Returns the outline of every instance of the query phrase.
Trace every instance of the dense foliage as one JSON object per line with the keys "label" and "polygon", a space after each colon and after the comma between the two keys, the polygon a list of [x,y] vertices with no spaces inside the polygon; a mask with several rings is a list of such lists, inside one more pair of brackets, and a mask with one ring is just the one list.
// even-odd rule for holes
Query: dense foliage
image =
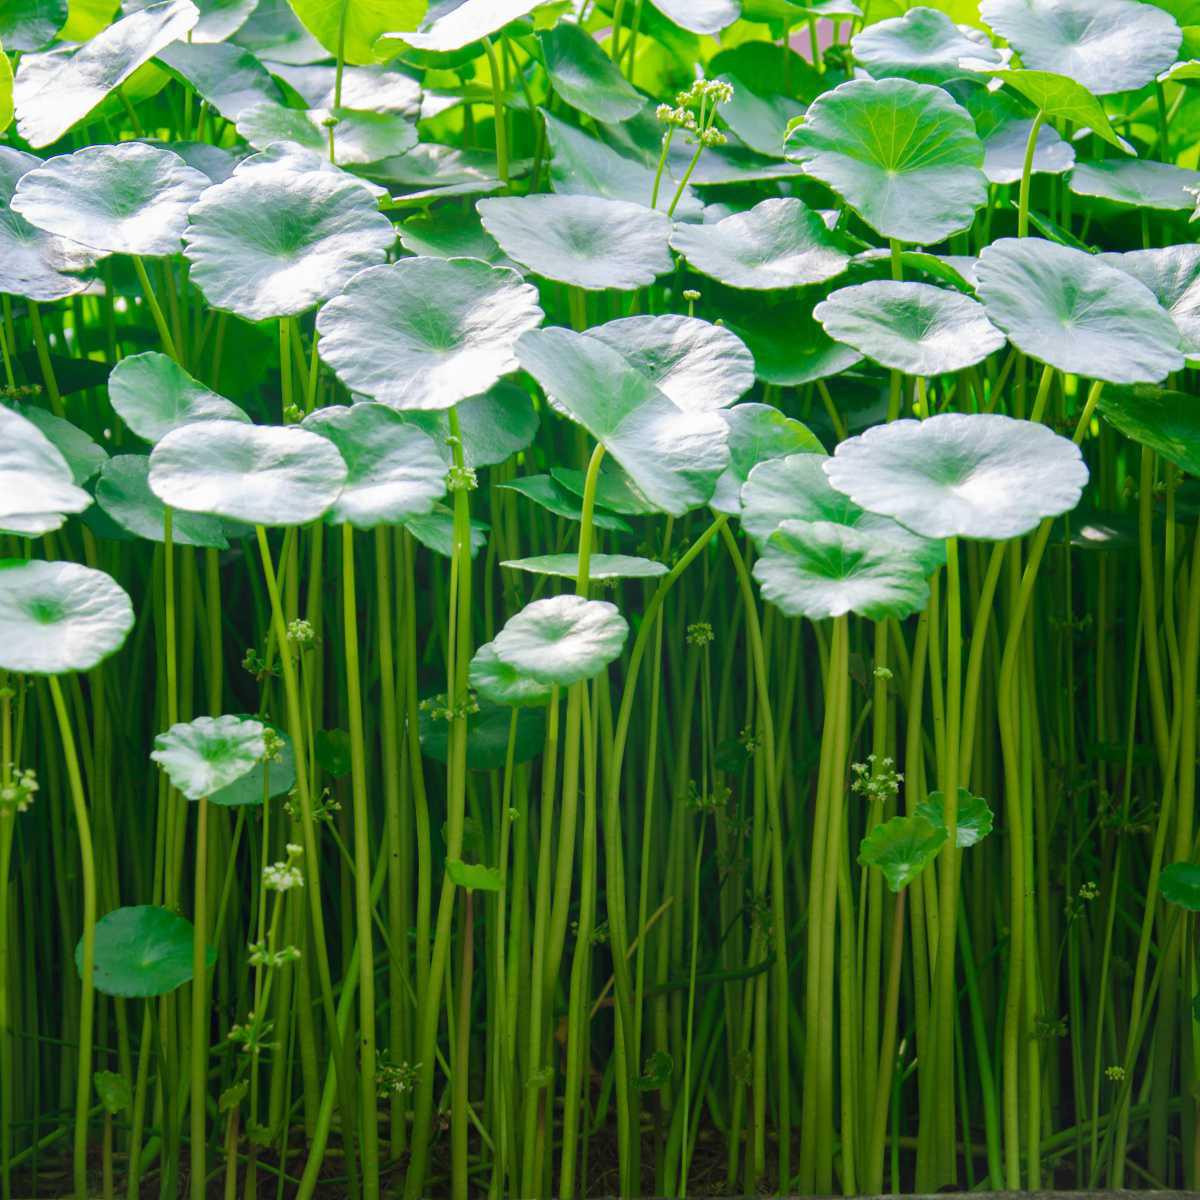
{"label": "dense foliage", "polygon": [[1200,244],[1200,6],[1191,0],[952,0],[907,10],[891,0],[166,0],[3,0],[0,30],[0,1196],[542,1196],[1199,1186],[1197,749],[1200,646]]}

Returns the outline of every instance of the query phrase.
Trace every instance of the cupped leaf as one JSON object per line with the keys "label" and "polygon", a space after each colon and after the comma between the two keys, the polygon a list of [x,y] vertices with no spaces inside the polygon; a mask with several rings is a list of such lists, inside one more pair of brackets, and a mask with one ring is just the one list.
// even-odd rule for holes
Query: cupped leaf
{"label": "cupped leaf", "polygon": [[427,53],[442,54],[460,50],[497,32],[510,23],[527,15],[545,0],[464,0],[452,7],[443,4],[435,6],[415,32],[394,24],[383,44],[394,52],[396,42]]}
{"label": "cupped leaf", "polygon": [[932,825],[927,818],[919,814],[908,816],[897,816],[879,825],[861,841],[857,858],[861,865],[876,867],[882,871],[892,892],[898,892],[911,883],[932,863],[947,840],[946,828]]}
{"label": "cupped leaf", "polygon": [[553,695],[553,685],[540,683],[503,662],[497,655],[493,643],[483,644],[476,652],[469,666],[469,685],[479,696],[493,704],[508,707],[539,707],[549,703]]}
{"label": "cupped leaf", "polygon": [[445,207],[438,207],[429,212],[417,214],[398,226],[399,239],[404,248],[414,255],[448,259],[464,257],[480,259],[494,266],[514,266],[495,241],[483,228],[477,213],[464,213]]}
{"label": "cupped leaf", "polygon": [[58,417],[44,409],[28,406],[20,410],[20,415],[37,427],[62,455],[68,465],[74,483],[81,486],[89,481],[99,470],[108,457],[108,453],[86,433],[68,420]]}
{"label": "cupped leaf", "polygon": [[167,731],[156,736],[150,758],[165,771],[173,787],[191,801],[207,798],[250,773],[263,756],[265,749],[263,724],[256,720],[225,715],[217,717],[199,717],[189,722],[173,724]]}
{"label": "cupped leaf", "polygon": [[[402,524],[414,538],[429,550],[449,559],[453,556],[455,540],[453,511],[444,504],[435,504],[430,513],[406,518]],[[488,525],[473,518],[470,525],[470,554],[473,559],[486,543]]]}
{"label": "cupped leaf", "polygon": [[177,41],[159,52],[156,59],[188,85],[221,116],[227,120],[236,122],[244,111],[256,104],[264,102],[282,102],[282,96],[278,85],[258,59],[247,49],[232,44]]}
{"label": "cupped leaf", "polygon": [[[582,506],[580,498],[550,475],[544,474],[517,478],[497,485],[501,489],[514,491],[556,515],[578,522],[582,520]],[[593,523],[597,528],[623,532],[632,532],[631,527],[618,516],[598,509],[593,513]]]}
{"label": "cupped leaf", "polygon": [[83,291],[90,281],[84,276],[73,274],[93,265],[100,256],[82,246],[34,227],[10,206],[19,179],[42,164],[36,156],[0,145],[0,293],[22,296],[41,302],[55,301]]}
{"label": "cupped leaf", "polygon": [[[973,846],[982,841],[993,829],[994,815],[985,798],[972,794],[967,788],[959,788],[956,812],[956,847],[963,848]],[[915,811],[932,825],[945,831],[945,798],[943,793],[936,791],[928,794],[926,800],[918,804]]]}
{"label": "cupped leaf", "polygon": [[331,440],[346,463],[348,474],[342,491],[324,517],[329,524],[350,524],[359,530],[400,523],[406,518],[430,512],[435,502],[445,494],[446,465],[433,440],[391,408],[377,403],[359,403],[348,407],[337,406],[320,409],[305,418],[303,428]]}
{"label": "cupped leaf", "polygon": [[923,566],[898,542],[833,522],[784,520],[771,535],[753,570],[764,599],[789,616],[820,620],[855,613],[873,620],[905,617],[924,608],[930,596]]}
{"label": "cupped leaf", "polygon": [[859,32],[850,42],[855,61],[876,79],[898,75],[918,82],[939,85],[971,75],[972,71],[960,65],[963,58],[978,58],[1001,66],[1005,57],[990,45],[982,31],[966,26],[956,25],[942,10],[916,5],[901,16],[880,21]]}
{"label": "cupped leaf", "polygon": [[[1013,184],[1020,182],[1033,119],[1011,95],[1003,90],[994,91],[985,87],[972,87],[961,102],[972,117],[985,151],[983,171],[992,184]],[[1061,174],[1072,166],[1076,159],[1073,147],[1061,137],[1053,125],[1044,123],[1039,127],[1031,169],[1032,173]]]}
{"label": "cupped leaf", "polygon": [[0,405],[0,527],[12,516],[31,513],[79,513],[89,506],[91,499],[76,483],[70,466],[62,453],[35,423],[11,409]]}
{"label": "cupped leaf", "polygon": [[991,73],[1023,96],[1050,121],[1066,122],[1090,130],[1108,143],[1128,154],[1134,154],[1132,146],[1114,131],[1102,104],[1086,87],[1065,75],[1043,70],[1005,68]]}
{"label": "cupped leaf", "polygon": [[611,289],[632,290],[652,284],[657,276],[667,273],[673,266],[669,245],[671,226],[666,214],[632,203],[580,195],[530,195],[481,200],[476,205],[484,227],[508,256],[539,276],[589,290]]}
{"label": "cupped leaf", "polygon": [[556,327],[524,334],[516,346],[520,364],[540,383],[554,405],[590,432],[614,457],[645,496],[663,510],[677,516],[709,500],[718,477],[728,463],[728,428],[715,412],[684,412],[624,357],[597,339]]}
{"label": "cupped leaf", "polygon": [[[512,706],[494,703],[480,696],[477,710],[467,716],[467,765],[470,770],[486,771],[503,769],[506,763],[513,716]],[[450,722],[446,719],[442,697],[423,703],[418,715],[419,737],[422,753],[436,761],[444,763],[448,761]],[[542,752],[546,731],[546,714],[540,707],[526,706],[518,709],[514,747],[514,764],[529,762]]]}
{"label": "cupped leaf", "polygon": [[[297,17],[289,0],[259,0],[255,9],[234,37],[235,42],[250,49],[265,62],[303,65],[317,63],[327,58],[331,52],[315,40]],[[332,9],[332,19],[339,20],[343,11],[349,13],[338,1]]]}
{"label": "cupped leaf", "polygon": [[135,621],[130,597],[108,574],[70,562],[27,561],[0,565],[0,667],[13,672],[44,675],[90,670],[121,648]]}
{"label": "cupped leaf", "polygon": [[976,210],[987,200],[987,180],[983,173],[984,151],[970,115],[940,88],[901,79],[850,81],[821,96],[789,134],[789,156],[802,164],[806,173],[824,182],[882,236],[920,244],[937,243],[971,225]]}
{"label": "cupped leaf", "polygon": [[734,23],[741,14],[741,6],[738,0],[651,0],[652,6],[673,23],[693,34],[704,35],[716,34]]}
{"label": "cupped leaf", "polygon": [[446,409],[485,390],[517,366],[513,345],[524,332],[537,326],[543,317],[534,286],[523,283],[516,272],[476,260],[415,257],[360,273],[317,317],[320,354],[348,387],[398,409]]}
{"label": "cupped leaf", "polygon": [[495,893],[503,892],[503,884],[501,874],[498,868],[477,864],[469,864],[457,859],[446,859],[446,873],[455,885],[471,891],[480,891]]}
{"label": "cupped leaf", "polygon": [[[169,994],[193,978],[194,929],[192,923],[178,914],[159,906],[129,906],[110,911],[96,923],[94,947],[94,984],[97,990],[107,995],[124,998],[149,998]],[[83,945],[82,938],[75,952],[76,968],[82,971]],[[216,961],[216,949],[206,946],[206,962],[211,967]]]}
{"label": "cupped leaf", "polygon": [[842,525],[868,535],[877,542],[891,542],[917,563],[926,578],[945,562],[945,543],[916,534],[889,517],[866,511],[831,486],[823,467],[829,460],[822,450],[806,451],[769,459],[752,468],[741,491],[740,500],[742,526],[761,551],[784,521],[823,522]]}
{"label": "cupped leaf", "polygon": [[1126,436],[1142,445],[1147,446],[1191,475],[1200,476],[1200,407],[1195,396],[1149,385],[1106,389],[1101,395],[1097,407],[1106,420]]}
{"label": "cupped leaf", "polygon": [[338,96],[339,69],[334,64],[306,65],[274,64],[271,71],[300,96],[308,107],[329,109],[340,105],[344,107],[402,114],[415,119],[420,113],[422,94],[420,82],[392,66],[343,66],[340,74],[341,90]]}
{"label": "cupped leaf", "polygon": [[1181,337],[1183,354],[1192,362],[1200,358],[1200,246],[1192,244],[1121,253],[1107,253],[1099,256],[1102,261],[1131,275],[1149,289],[1159,303],[1172,317]]}
{"label": "cupped leaf", "polygon": [[256,525],[281,526],[305,524],[322,516],[336,501],[347,479],[347,465],[332,442],[302,428],[247,425],[234,421],[216,420],[184,425],[160,440],[150,457],[149,485],[155,494],[171,508],[209,514]]}
{"label": "cupped leaf", "polygon": [[957,372],[982,361],[1005,345],[1004,335],[989,321],[982,305],[963,294],[921,283],[877,280],[835,291],[814,309],[814,315],[831,337],[884,366],[914,376],[928,376]]}
{"label": "cupped leaf", "polygon": [[416,125],[402,114],[341,107],[334,109],[295,109],[267,99],[244,108],[237,120],[238,133],[255,148],[262,149],[276,142],[291,142],[318,153],[328,155],[331,124],[333,129],[335,161],[339,165],[358,165],[378,162],[395,155],[402,155],[417,144]]}
{"label": "cupped leaf", "polygon": [[[510,381],[502,380],[484,392],[462,401],[455,406],[464,465],[475,468],[500,464],[530,445],[539,427],[539,417],[528,392]],[[448,412],[444,410],[427,411],[407,410],[402,414],[405,421],[422,430],[432,439],[447,466],[454,465]]]}
{"label": "cupped leaf", "polygon": [[630,629],[615,605],[605,601],[589,600],[574,594],[564,595],[533,601],[508,620],[493,642],[496,655],[502,662],[541,683],[564,686],[592,678],[619,656]]}
{"label": "cupped leaf", "polygon": [[249,422],[249,417],[237,405],[213,392],[193,378],[171,358],[159,352],[145,352],[124,359],[112,370],[108,382],[109,397],[115,411],[135,434],[153,443],[185,424],[208,420],[228,420]]}
{"label": "cupped leaf", "polygon": [[[258,760],[249,772],[211,794],[208,798],[210,802],[222,807],[248,807],[262,804],[265,795],[272,799],[290,792],[296,782],[294,749],[290,738],[281,728],[270,726],[280,744],[277,758],[269,762]],[[317,738],[319,757],[321,738],[318,733]]]}
{"label": "cupped leaf", "polygon": [[290,6],[304,26],[331,55],[342,55],[347,63],[363,65],[376,62],[387,55],[378,49],[376,43],[382,35],[392,30],[411,28],[424,16],[426,7],[424,0],[355,0],[351,4],[344,0],[289,0]]}
{"label": "cupped leaf", "polygon": [[20,135],[31,147],[40,148],[55,142],[89,114],[139,68],[169,44],[185,36],[197,23],[200,13],[191,0],[163,0],[120,19],[46,71],[36,86],[17,103],[17,127]]}
{"label": "cupped leaf", "polygon": [[13,208],[38,228],[101,252],[161,256],[178,254],[189,208],[210,184],[207,176],[185,164],[175,153],[140,142],[125,142],[118,145],[89,146],[74,153],[55,157],[21,177],[11,202]]}
{"label": "cupped leaf", "polygon": [[733,404],[754,385],[754,359],[744,343],[730,330],[697,318],[675,315],[625,317],[587,330],[587,334],[616,350],[680,408],[689,411],[705,411],[725,408]]}
{"label": "cupped leaf", "polygon": [[394,228],[359,184],[333,172],[276,169],[260,174],[237,176],[208,189],[191,211],[191,221],[184,233],[186,255],[191,264],[191,278],[212,307],[254,321],[299,314],[340,291],[357,272],[383,262],[394,239]]}
{"label": "cupped leaf", "polygon": [[1200,171],[1187,169],[1171,164],[1141,159],[1113,159],[1084,160],[1076,164],[1068,179],[1069,188],[1075,195],[1098,198],[1132,207],[1168,211],[1190,211],[1196,204],[1196,190],[1200,185]]}
{"label": "cupped leaf", "polygon": [[745,306],[733,315],[730,325],[749,347],[754,357],[756,376],[764,382],[784,387],[797,386],[838,375],[859,363],[863,356],[851,347],[833,340],[813,315],[815,306],[827,295],[824,289],[814,288],[790,296],[781,303],[758,307]]}
{"label": "cupped leaf", "polygon": [[752,290],[785,289],[823,282],[844,272],[851,258],[820,216],[796,198],[774,198],[763,201],[745,213],[736,213],[714,223],[676,225],[670,243],[696,271],[734,288]]}
{"label": "cupped leaf", "polygon": [[710,504],[719,512],[740,516],[742,509],[740,493],[752,470],[760,463],[800,453],[824,455],[824,446],[806,426],[770,405],[754,403],[743,403],[722,412],[722,417],[729,426],[730,463],[719,479]]}
{"label": "cupped leaf", "polygon": [[979,11],[984,22],[1018,52],[1027,68],[1052,72],[1070,77],[1097,96],[1142,88],[1174,63],[1183,37],[1174,19],[1160,8],[1133,0],[983,0]]}
{"label": "cupped leaf", "polygon": [[1192,912],[1200,912],[1200,865],[1186,862],[1175,862],[1163,868],[1159,877],[1159,890],[1164,899],[1173,904]]}
{"label": "cupped leaf", "polygon": [[68,15],[68,0],[8,0],[0,10],[0,39],[12,51],[37,51],[51,41],[66,22]]}
{"label": "cupped leaf", "polygon": [[645,99],[625,78],[595,40],[578,25],[564,21],[540,35],[543,62],[553,88],[564,101],[573,108],[603,122],[622,122],[640,111]]}
{"label": "cupped leaf", "polygon": [[1001,541],[1030,532],[1041,520],[1071,511],[1078,503],[1089,476],[1078,447],[1041,424],[996,414],[945,413],[921,421],[905,419],[874,427],[840,444],[823,466],[831,484],[867,511],[886,515],[927,538],[961,537]]}
{"label": "cupped leaf", "polygon": [[[641,557],[616,554],[595,554],[590,556],[588,574],[589,580],[608,581],[626,578],[652,578],[664,575],[669,571],[665,564]],[[563,553],[501,561],[501,567],[544,576],[574,579],[578,577],[579,564],[577,554]]]}
{"label": "cupped leaf", "polygon": [[1021,352],[1063,371],[1113,383],[1157,382],[1183,365],[1178,328],[1147,288],[1128,275],[1082,251],[1037,238],[1005,238],[984,248],[977,267],[978,293],[990,319]]}
{"label": "cupped leaf", "polygon": [[272,143],[259,152],[249,155],[236,164],[233,170],[222,179],[213,182],[223,182],[232,175],[239,177],[262,170],[282,170],[286,172],[317,172],[334,175],[338,179],[355,184],[377,202],[388,195],[387,189],[357,175],[352,174],[329,161],[327,143],[321,152],[308,147],[285,141]]}
{"label": "cupped leaf", "polygon": [[[160,543],[164,542],[164,504],[150,489],[149,481],[150,459],[144,455],[116,455],[103,465],[96,487],[96,503],[105,514],[123,530],[137,537]],[[224,549],[229,545],[220,519],[208,514],[179,511],[172,514],[172,540],[175,544]]]}

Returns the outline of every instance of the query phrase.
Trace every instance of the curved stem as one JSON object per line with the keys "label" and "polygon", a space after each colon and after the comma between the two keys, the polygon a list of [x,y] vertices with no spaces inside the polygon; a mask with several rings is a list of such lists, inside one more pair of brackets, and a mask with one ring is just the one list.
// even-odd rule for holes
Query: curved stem
{"label": "curved stem", "polygon": [[1030,185],[1038,135],[1045,118],[1045,111],[1039,110],[1031,123],[1025,149],[1022,172],[1019,188],[1018,215],[1018,237],[1028,237]]}

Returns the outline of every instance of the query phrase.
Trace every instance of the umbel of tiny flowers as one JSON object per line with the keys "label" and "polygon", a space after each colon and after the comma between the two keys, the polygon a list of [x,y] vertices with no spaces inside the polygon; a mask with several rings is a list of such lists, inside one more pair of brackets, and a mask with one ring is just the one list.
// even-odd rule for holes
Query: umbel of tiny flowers
{"label": "umbel of tiny flowers", "polygon": [[676,130],[683,129],[689,140],[695,144],[695,150],[687,168],[677,187],[666,213],[672,217],[705,147],[723,146],[727,140],[726,135],[715,127],[718,106],[729,102],[734,95],[732,85],[724,81],[699,78],[687,90],[677,94],[675,105],[661,104],[656,110],[657,120],[666,126],[652,192],[651,207],[656,208],[661,179],[671,144]]}
{"label": "umbel of tiny flowers", "polygon": [[0,810],[9,809],[18,814],[27,812],[39,787],[34,770],[30,768],[18,769],[14,766],[10,766],[10,782],[0,785]]}
{"label": "umbel of tiny flowers", "polygon": [[287,858],[268,865],[263,868],[263,886],[268,890],[282,893],[304,885],[304,878],[298,863],[304,852],[302,846],[289,843],[286,847]]}

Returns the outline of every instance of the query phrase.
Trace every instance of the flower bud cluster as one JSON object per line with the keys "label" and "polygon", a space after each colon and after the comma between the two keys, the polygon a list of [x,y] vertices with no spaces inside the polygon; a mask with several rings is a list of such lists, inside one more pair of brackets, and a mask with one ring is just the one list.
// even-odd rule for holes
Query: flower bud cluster
{"label": "flower bud cluster", "polygon": [[39,789],[35,771],[30,768],[19,770],[10,764],[11,770],[10,782],[0,785],[0,811],[10,809],[19,814],[27,811],[32,803],[34,796]]}

